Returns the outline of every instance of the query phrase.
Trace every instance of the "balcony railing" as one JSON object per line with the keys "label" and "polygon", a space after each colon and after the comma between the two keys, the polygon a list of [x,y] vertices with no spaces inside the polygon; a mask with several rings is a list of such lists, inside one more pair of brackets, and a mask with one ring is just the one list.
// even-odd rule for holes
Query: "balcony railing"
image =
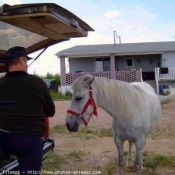
{"label": "balcony railing", "polygon": [[168,67],[166,68],[155,68],[155,75],[156,79],[159,79],[157,80],[162,79],[163,81],[163,79],[167,80],[168,79],[175,79],[175,67]]}
{"label": "balcony railing", "polygon": [[[115,79],[118,80],[124,81],[127,82],[138,82],[142,81],[142,71],[140,70],[132,70],[130,71],[116,71],[115,74]],[[70,73],[66,74],[66,84],[64,85],[69,85],[73,83],[77,78],[82,76],[86,74],[90,74],[98,77],[105,77],[111,79],[111,72],[80,72],[78,73]]]}
{"label": "balcony railing", "polygon": [[171,81],[173,80],[174,82],[175,78],[175,67],[168,67],[166,68],[155,68],[155,79],[157,88],[157,92],[159,95],[159,82],[162,81],[162,82],[165,81]]}

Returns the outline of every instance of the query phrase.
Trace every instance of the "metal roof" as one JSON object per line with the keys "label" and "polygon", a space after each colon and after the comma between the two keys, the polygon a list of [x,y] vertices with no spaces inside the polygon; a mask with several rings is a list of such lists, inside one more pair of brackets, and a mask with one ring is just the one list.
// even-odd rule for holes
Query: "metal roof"
{"label": "metal roof", "polygon": [[162,52],[171,51],[175,51],[175,42],[173,41],[169,41],[167,42],[153,42],[135,43],[131,43],[115,44],[117,45],[112,44],[108,44],[92,45],[81,45],[72,47],[61,51],[55,54],[59,57],[62,56],[63,56],[71,58],[72,57],[83,57],[90,56],[107,55],[112,54],[119,55],[123,55],[128,54],[126,55],[133,54],[161,54]]}

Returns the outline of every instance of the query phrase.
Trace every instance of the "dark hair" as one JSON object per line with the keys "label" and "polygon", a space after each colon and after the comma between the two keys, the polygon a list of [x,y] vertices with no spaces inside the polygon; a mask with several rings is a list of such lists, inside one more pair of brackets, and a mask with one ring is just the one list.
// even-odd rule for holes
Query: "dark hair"
{"label": "dark hair", "polygon": [[6,62],[6,66],[8,67],[12,65],[16,65],[19,61],[20,57],[18,57],[11,59],[7,59]]}

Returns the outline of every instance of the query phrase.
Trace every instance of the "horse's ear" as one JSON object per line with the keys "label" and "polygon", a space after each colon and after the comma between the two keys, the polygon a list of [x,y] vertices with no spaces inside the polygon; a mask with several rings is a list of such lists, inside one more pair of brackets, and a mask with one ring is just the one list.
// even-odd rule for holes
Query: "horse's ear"
{"label": "horse's ear", "polygon": [[89,87],[92,83],[94,79],[95,76],[88,76],[84,78],[84,79],[85,85],[84,83],[85,88]]}

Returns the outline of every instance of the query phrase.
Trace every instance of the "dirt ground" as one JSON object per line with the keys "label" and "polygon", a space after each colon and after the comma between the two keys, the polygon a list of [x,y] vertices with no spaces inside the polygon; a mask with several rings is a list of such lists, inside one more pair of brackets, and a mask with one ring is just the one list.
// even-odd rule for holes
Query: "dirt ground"
{"label": "dirt ground", "polygon": [[[101,137],[103,138],[94,137],[94,139],[85,140],[85,139],[71,137],[68,135],[62,134],[54,135],[55,144],[56,144],[55,150],[59,151],[60,153],[64,153],[68,152],[72,150],[78,150],[85,151],[90,156],[86,156],[84,160],[78,163],[71,160],[66,160],[69,162],[65,168],[67,171],[80,169],[80,165],[82,170],[87,171],[91,171],[100,170],[100,174],[107,175],[107,173],[103,168],[110,164],[110,161],[115,158],[117,158],[117,150],[112,137]],[[153,137],[148,136],[144,149],[149,155],[152,154],[157,155],[155,154],[168,155],[175,155],[175,134],[168,138],[166,134],[165,135],[166,129],[155,139],[151,138]],[[168,132],[175,133],[175,103],[171,103],[162,107],[162,117],[160,121],[158,126],[163,128],[167,128]],[[55,101],[56,109],[56,113],[54,117],[50,119],[50,124],[52,128],[55,125],[64,125],[65,127],[66,111],[70,105],[70,101]],[[88,127],[92,129],[111,128],[111,117],[105,111],[98,107],[98,118],[92,118],[90,122]],[[168,175],[175,174],[175,168],[156,168],[155,175]],[[136,173],[132,172],[125,172],[124,174],[130,175]],[[125,150],[128,151],[128,146],[127,141],[125,145]],[[118,174],[117,169],[115,174]],[[152,174],[151,172],[146,174]]]}

